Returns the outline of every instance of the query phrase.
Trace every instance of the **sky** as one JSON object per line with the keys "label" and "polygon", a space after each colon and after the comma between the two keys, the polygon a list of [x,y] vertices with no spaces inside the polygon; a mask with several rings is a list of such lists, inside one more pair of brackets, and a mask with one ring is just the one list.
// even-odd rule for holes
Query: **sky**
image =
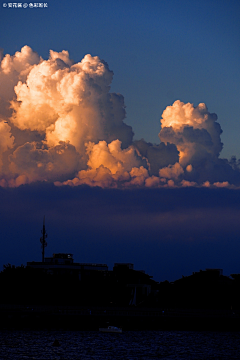
{"label": "sky", "polygon": [[240,272],[237,256],[239,249],[239,225],[240,147],[238,139],[240,131],[239,112],[240,74],[239,70],[240,50],[239,1],[200,1],[135,1],[107,0],[75,1],[51,0],[32,8],[30,3],[0,3],[0,60],[0,206],[2,225],[0,264],[12,263],[19,264],[41,259],[40,241],[42,221],[45,214],[49,242],[46,252],[48,256],[55,252],[72,252],[76,261],[106,263],[111,267],[116,262],[133,262],[136,269],[144,269],[158,281],[175,279],[207,267],[223,268],[225,274]]}

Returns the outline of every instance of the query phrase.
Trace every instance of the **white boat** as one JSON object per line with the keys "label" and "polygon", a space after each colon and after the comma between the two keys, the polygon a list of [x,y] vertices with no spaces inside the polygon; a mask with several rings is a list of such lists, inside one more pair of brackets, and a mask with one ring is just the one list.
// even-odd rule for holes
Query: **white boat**
{"label": "white boat", "polygon": [[113,326],[109,326],[106,328],[99,328],[100,333],[101,332],[114,333],[122,333],[122,328],[120,328]]}

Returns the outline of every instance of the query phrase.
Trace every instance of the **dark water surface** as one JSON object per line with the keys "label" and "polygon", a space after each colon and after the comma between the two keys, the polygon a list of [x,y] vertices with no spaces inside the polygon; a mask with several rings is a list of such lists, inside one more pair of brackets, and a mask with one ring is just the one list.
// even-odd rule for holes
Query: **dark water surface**
{"label": "dark water surface", "polygon": [[[205,359],[240,359],[240,333],[236,332],[201,332],[179,331],[127,331],[120,334],[113,334],[96,332],[76,331],[7,331],[0,331],[0,359],[15,360],[30,359],[34,359],[38,360],[43,359],[51,360],[80,359],[86,360],[91,359],[102,359],[106,360],[121,359],[131,360],[144,359]],[[61,346],[57,347],[53,345],[56,338]]]}

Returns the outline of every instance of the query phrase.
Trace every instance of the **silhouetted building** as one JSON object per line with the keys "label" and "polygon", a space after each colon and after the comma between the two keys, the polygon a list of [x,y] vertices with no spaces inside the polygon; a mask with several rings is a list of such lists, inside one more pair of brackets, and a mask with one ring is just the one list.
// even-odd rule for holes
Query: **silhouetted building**
{"label": "silhouetted building", "polygon": [[209,273],[210,275],[210,273],[215,274],[219,276],[222,276],[223,274],[223,269],[208,268],[207,267],[205,271]]}
{"label": "silhouetted building", "polygon": [[57,254],[53,254],[53,257],[46,257],[44,262],[46,263],[57,264],[65,264],[63,265],[73,264],[74,260],[73,259],[73,254],[65,253],[59,253]]}
{"label": "silhouetted building", "polygon": [[113,271],[114,270],[123,270],[125,269],[132,270],[134,269],[134,265],[131,263],[114,263]]}
{"label": "silhouetted building", "polygon": [[223,276],[223,271],[222,269],[212,268],[206,268],[206,270],[201,270],[198,272],[193,272],[193,275],[203,278],[204,277],[206,279],[217,279],[221,276]]}
{"label": "silhouetted building", "polygon": [[84,263],[74,263],[73,254],[67,253],[57,253],[50,257],[46,257],[43,262],[27,262],[27,266],[32,268],[45,270],[47,273],[58,274],[66,274],[79,273],[79,279],[81,280],[83,272],[96,271],[108,271],[108,267],[106,264]]}
{"label": "silhouetted building", "polygon": [[152,277],[148,275],[143,271],[134,270],[134,265],[131,263],[115,263],[111,275],[113,279],[113,283],[115,287],[115,298],[114,302],[117,304],[119,303],[127,305],[138,305],[146,301],[147,297],[152,293],[156,286],[156,282],[151,279]]}

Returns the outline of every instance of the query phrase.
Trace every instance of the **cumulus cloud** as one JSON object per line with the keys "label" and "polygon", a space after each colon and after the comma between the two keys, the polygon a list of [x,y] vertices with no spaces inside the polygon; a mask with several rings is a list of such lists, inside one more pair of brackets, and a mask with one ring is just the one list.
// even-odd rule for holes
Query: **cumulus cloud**
{"label": "cumulus cloud", "polygon": [[19,53],[18,51],[11,57],[8,53],[4,56],[3,52],[1,53],[0,74],[0,116],[9,116],[11,113],[9,107],[9,102],[17,98],[14,90],[14,86],[16,86],[19,80],[25,82],[29,72],[35,64],[37,64],[42,61],[41,57],[28,46],[24,46]]}
{"label": "cumulus cloud", "polygon": [[158,175],[160,169],[167,166],[171,164],[172,165],[179,161],[179,152],[174,144],[166,143],[162,142],[158,145],[154,145],[150,143],[148,143],[143,139],[133,142],[136,148],[143,157],[147,159],[149,166],[149,171],[150,175]]}
{"label": "cumulus cloud", "polygon": [[219,156],[223,146],[220,136],[222,132],[220,125],[217,121],[217,115],[209,112],[206,105],[202,103],[195,107],[189,103],[186,104],[177,99],[172,106],[167,107],[163,112],[161,120],[161,130],[159,134],[160,140],[166,144],[169,143],[175,145],[179,152],[179,163],[184,168],[186,181],[196,181],[199,185],[209,181],[212,183],[219,181],[223,182],[227,181],[239,183],[239,171],[232,171],[232,168],[227,160],[220,159]]}
{"label": "cumulus cloud", "polygon": [[67,50],[60,53],[51,51],[49,60],[42,61],[31,69],[25,82],[19,81],[15,88],[16,100],[12,101],[13,114],[10,121],[21,130],[37,131],[45,134],[45,140],[48,146],[55,146],[61,141],[70,141],[75,146],[78,151],[83,151],[85,142],[90,141],[97,142],[101,140],[105,140],[110,141],[114,139],[118,139],[123,142],[126,147],[131,143],[133,134],[131,128],[123,123],[125,116],[125,110],[122,96],[116,94],[112,95],[109,92],[113,74],[109,69],[107,64],[96,57],[87,54],[82,61],[76,64],[71,63]]}
{"label": "cumulus cloud", "polygon": [[184,171],[182,167],[179,163],[175,163],[174,165],[169,165],[169,166],[159,170],[159,176],[164,178],[175,179],[179,178],[180,175],[184,173]]}
{"label": "cumulus cloud", "polygon": [[[31,142],[33,143],[27,143],[17,148],[9,158],[10,162],[9,167],[11,173],[18,177],[20,176],[25,178],[25,183],[30,183],[34,181],[53,181],[61,179],[67,176],[72,176],[78,167],[78,155],[74,146],[68,143],[62,142],[58,145],[49,149],[39,148],[37,143]],[[14,186],[14,180],[9,183]]]}
{"label": "cumulus cloud", "polygon": [[18,186],[38,181],[54,182],[57,186],[64,185],[75,186],[85,184],[91,186],[128,188],[133,187],[213,186],[218,187],[227,187],[240,183],[239,168],[233,157],[230,162],[219,158],[222,147],[220,136],[222,131],[215,114],[210,113],[204,103],[194,107],[191,103],[186,104],[178,100],[164,110],[161,120],[160,144],[150,144],[143,139],[133,141],[133,129],[124,122],[126,115],[123,95],[110,92],[113,73],[105,61],[96,56],[86,55],[79,63],[74,63],[66,50],[59,52],[50,50],[49,59],[45,60],[28,46],[24,47],[13,55],[0,53],[0,186]]}
{"label": "cumulus cloud", "polygon": [[[72,186],[84,184],[93,186],[110,187],[117,187],[123,184],[123,186],[136,185],[144,185],[145,179],[149,177],[147,169],[143,166],[146,166],[146,161],[139,156],[133,146],[127,148],[122,150],[120,140],[115,140],[108,144],[106,141],[101,141],[96,144],[89,142],[86,146],[86,152],[89,159],[87,163],[89,169],[79,171],[77,177],[74,178],[63,183],[65,185],[72,185]],[[56,185],[60,185],[62,184],[56,181]]]}
{"label": "cumulus cloud", "polygon": [[11,133],[11,129],[9,125],[5,121],[1,120],[3,121],[0,120],[0,140],[1,138],[0,145],[0,171],[1,169],[3,164],[3,160],[2,156],[4,152],[5,152],[9,149],[13,148],[14,138]]}
{"label": "cumulus cloud", "polygon": [[230,184],[226,181],[224,182],[219,182],[213,183],[214,186],[219,187],[229,187]]}
{"label": "cumulus cloud", "polygon": [[[14,179],[24,175],[26,182],[38,181],[60,181],[64,178],[74,177],[78,171],[86,169],[91,144],[100,144],[104,140],[108,145],[115,140],[121,141],[122,149],[127,148],[132,143],[133,133],[132,128],[124,123],[125,109],[123,95],[110,93],[110,86],[113,75],[107,64],[96,56],[86,55],[80,63],[75,63],[71,60],[67,51],[57,52],[50,50],[49,60],[44,60],[29,47],[25,46],[13,56],[8,55],[2,56],[0,72],[1,88],[0,93],[1,107],[0,114],[3,120],[0,125],[1,144],[0,149],[0,156],[10,148],[13,148],[12,154],[8,154],[8,169],[1,175],[4,183],[15,184]],[[59,161],[59,152],[63,152]]]}
{"label": "cumulus cloud", "polygon": [[159,139],[165,143],[169,142],[176,145],[176,146],[179,151],[179,161],[182,165],[186,166],[190,164],[194,165],[203,159],[216,158],[218,157],[223,145],[221,142],[220,135],[222,132],[220,125],[216,122],[217,118],[217,115],[209,112],[205,104],[202,103],[195,107],[189,103],[185,104],[177,99],[172,106],[168,106],[164,111],[162,115],[161,124],[162,128],[159,134]]}

